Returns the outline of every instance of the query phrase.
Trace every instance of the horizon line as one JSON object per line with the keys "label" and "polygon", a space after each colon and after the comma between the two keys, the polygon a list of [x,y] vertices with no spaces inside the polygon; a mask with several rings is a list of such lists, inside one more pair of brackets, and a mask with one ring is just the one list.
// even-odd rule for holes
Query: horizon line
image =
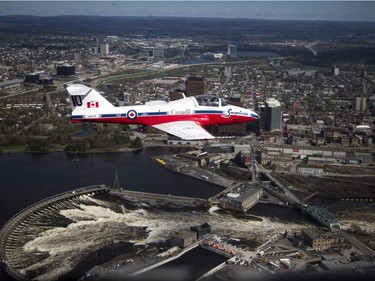
{"label": "horizon line", "polygon": [[199,16],[177,15],[172,16],[168,15],[160,15],[162,16],[154,15],[136,15],[132,16],[126,15],[88,15],[82,14],[72,15],[68,14],[54,15],[48,15],[16,14],[12,14],[8,15],[0,15],[0,17],[30,17],[41,18],[64,17],[89,17],[114,18],[171,18],[171,19],[175,18],[208,19],[234,20],[245,20],[268,21],[296,21],[305,22],[309,21],[324,22],[351,22],[374,23],[375,20],[359,20],[351,19],[353,20],[347,19],[328,19],[330,20],[322,19],[275,19],[253,18],[240,17],[208,16]]}

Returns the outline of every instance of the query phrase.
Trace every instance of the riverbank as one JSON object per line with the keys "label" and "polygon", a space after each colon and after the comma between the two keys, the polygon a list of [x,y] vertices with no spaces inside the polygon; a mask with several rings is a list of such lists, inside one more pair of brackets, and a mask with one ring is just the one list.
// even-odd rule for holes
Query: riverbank
{"label": "riverbank", "polygon": [[71,151],[67,150],[63,147],[59,147],[54,149],[49,149],[46,151],[32,151],[28,150],[28,144],[12,145],[0,145],[0,154],[23,153],[48,153],[61,152],[65,152],[69,154],[84,154],[107,153],[113,153],[130,152],[140,150],[144,148],[163,147],[184,148],[193,149],[194,146],[164,143],[165,142],[143,142],[142,147],[136,148],[132,148],[128,146],[129,145],[114,148],[98,149],[92,149],[85,151]]}
{"label": "riverbank", "polygon": [[153,161],[167,169],[173,172],[209,183],[223,188],[227,188],[234,185],[236,181],[222,176],[217,173],[204,168],[189,164],[189,163],[180,159],[175,155],[160,155],[151,157]]}
{"label": "riverbank", "polygon": [[122,148],[110,149],[92,149],[85,151],[69,151],[62,148],[53,149],[49,149],[45,151],[32,151],[27,149],[27,145],[12,145],[10,146],[0,146],[0,155],[3,154],[22,153],[41,154],[45,154],[59,152],[65,152],[68,154],[85,154],[106,153],[113,153],[130,152],[139,150],[143,148],[143,147],[139,148],[121,147]]}
{"label": "riverbank", "polygon": [[6,145],[0,146],[0,154],[18,153],[22,153],[26,151],[27,149],[27,145],[25,144],[21,144],[23,145]]}

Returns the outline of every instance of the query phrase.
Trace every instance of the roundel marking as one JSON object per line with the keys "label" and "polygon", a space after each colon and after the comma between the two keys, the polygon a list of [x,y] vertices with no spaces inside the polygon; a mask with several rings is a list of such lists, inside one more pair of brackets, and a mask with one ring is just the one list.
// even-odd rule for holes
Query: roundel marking
{"label": "roundel marking", "polygon": [[134,110],[129,110],[127,113],[127,117],[130,119],[135,119],[137,116],[137,112]]}

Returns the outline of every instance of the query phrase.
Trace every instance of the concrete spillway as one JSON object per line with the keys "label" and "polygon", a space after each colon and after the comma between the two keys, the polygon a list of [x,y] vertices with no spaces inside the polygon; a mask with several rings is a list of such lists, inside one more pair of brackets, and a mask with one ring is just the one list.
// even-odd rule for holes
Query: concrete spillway
{"label": "concrete spillway", "polygon": [[[11,218],[3,227],[0,232],[0,255],[1,269],[12,278],[16,280],[28,280],[28,277],[21,270],[28,266],[26,257],[27,253],[23,250],[23,246],[33,237],[42,232],[52,228],[53,223],[59,222],[62,226],[68,223],[66,218],[59,214],[59,210],[64,209],[68,209],[78,202],[78,198],[84,195],[94,195],[100,193],[105,193],[109,191],[109,187],[102,185],[90,186],[67,192],[50,197],[38,202],[23,210]],[[41,252],[40,259],[45,258],[46,254]]]}
{"label": "concrete spillway", "polygon": [[[117,213],[113,211],[120,206],[107,201],[98,200],[99,196],[94,196],[105,192],[104,197],[111,196],[133,202],[147,202],[151,205],[166,205],[171,206],[175,205],[189,207],[207,207],[207,200],[203,199],[130,191],[122,191],[110,190],[108,186],[99,185],[74,190],[45,199],[33,205],[18,213],[4,225],[0,233],[0,248],[1,268],[15,280],[28,280],[44,274],[47,264],[57,264],[65,258],[60,256],[61,252],[75,251],[80,253],[74,255],[75,261],[85,259],[85,254],[104,248],[115,241],[127,241],[137,239],[142,236],[144,227],[142,221],[138,218],[139,227],[129,226],[138,214],[130,214],[128,210],[124,210]],[[64,265],[67,271],[71,270],[68,265]],[[56,280],[50,277],[46,278],[42,280]]]}

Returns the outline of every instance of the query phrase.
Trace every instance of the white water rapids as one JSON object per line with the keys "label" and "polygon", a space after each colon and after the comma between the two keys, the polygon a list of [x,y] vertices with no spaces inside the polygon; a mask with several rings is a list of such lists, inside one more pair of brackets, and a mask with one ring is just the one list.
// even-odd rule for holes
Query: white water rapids
{"label": "white water rapids", "polygon": [[[263,217],[261,221],[248,220],[235,218],[227,214],[216,213],[213,209],[208,212],[200,211],[189,212],[185,211],[164,212],[158,211],[154,212],[141,208],[134,210],[128,210],[122,206],[122,213],[118,213],[108,208],[106,202],[86,196],[76,208],[61,210],[60,214],[74,221],[66,227],[56,227],[43,232],[23,246],[23,250],[31,256],[37,252],[48,252],[50,256],[25,268],[21,272],[25,273],[34,271],[45,272],[34,278],[40,280],[55,280],[73,269],[79,262],[84,260],[92,253],[114,243],[126,241],[141,245],[167,240],[176,231],[207,222],[211,225],[212,232],[219,235],[239,238],[256,239],[261,244],[275,234],[311,226],[308,221],[303,225],[286,221],[272,220]],[[135,229],[141,230],[147,227],[147,236],[139,235]],[[91,202],[91,206],[84,204]]]}

